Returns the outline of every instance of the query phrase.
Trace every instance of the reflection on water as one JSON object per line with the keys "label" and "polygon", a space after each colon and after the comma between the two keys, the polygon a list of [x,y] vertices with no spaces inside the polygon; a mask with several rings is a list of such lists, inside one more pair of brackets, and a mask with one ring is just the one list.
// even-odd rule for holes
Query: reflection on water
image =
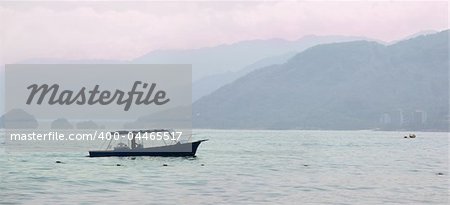
{"label": "reflection on water", "polygon": [[137,202],[149,204],[212,204],[216,203],[235,204],[263,203],[270,204],[338,203],[349,204],[378,204],[393,203],[416,204],[447,204],[449,182],[448,177],[448,133],[417,133],[417,139],[404,139],[403,136],[409,133],[360,131],[232,131],[198,130],[194,140],[206,138],[211,140],[200,146],[197,158],[158,158],[146,157],[124,158],[86,158],[87,152],[55,153],[44,152],[26,153],[5,153],[2,144],[0,162],[0,202],[23,203],[54,203],[59,204],[80,202],[91,203],[118,203]]}

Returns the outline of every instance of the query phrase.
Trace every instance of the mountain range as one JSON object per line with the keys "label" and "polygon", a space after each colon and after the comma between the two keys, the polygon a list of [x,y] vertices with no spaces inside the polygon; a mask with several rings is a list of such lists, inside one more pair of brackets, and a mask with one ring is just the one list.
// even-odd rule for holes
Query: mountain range
{"label": "mountain range", "polygon": [[295,54],[313,46],[321,44],[337,42],[345,42],[366,39],[365,37],[345,36],[323,36],[309,35],[293,41],[281,39],[255,40],[244,41],[236,43],[196,49],[178,50],[161,50],[153,51],[130,61],[130,63],[170,64],[192,64],[193,92],[192,97],[194,101],[231,82],[255,69],[273,64],[284,63],[287,59]]}
{"label": "mountain range", "polygon": [[411,129],[448,130],[448,31],[439,32],[427,31],[408,36],[405,40],[388,43],[375,41],[362,37],[328,36],[307,36],[295,41],[291,41],[276,39],[247,41],[213,47],[187,50],[175,50],[153,51],[135,59],[127,61],[103,60],[66,60],[44,59],[29,60],[22,63],[81,63],[100,64],[131,63],[188,63],[193,65],[193,71],[196,78],[193,82],[193,125],[198,128],[255,129]]}
{"label": "mountain range", "polygon": [[370,41],[358,41],[320,45],[308,49],[296,55],[283,64],[269,66],[257,69],[195,102],[193,106],[193,117],[194,127],[201,128],[242,129],[401,129],[448,130],[448,108],[449,102],[448,77],[448,30],[433,34],[423,35],[389,45],[385,45]]}

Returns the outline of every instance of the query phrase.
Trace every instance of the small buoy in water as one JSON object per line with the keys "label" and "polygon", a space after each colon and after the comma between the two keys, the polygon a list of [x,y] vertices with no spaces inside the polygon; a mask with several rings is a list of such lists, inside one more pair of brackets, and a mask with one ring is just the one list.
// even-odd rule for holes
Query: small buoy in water
{"label": "small buoy in water", "polygon": [[169,166],[167,164],[163,164],[163,166]]}
{"label": "small buoy in water", "polygon": [[308,166],[310,166],[306,164],[302,165],[306,167]]}
{"label": "small buoy in water", "polygon": [[204,166],[204,164],[201,164],[201,166]]}
{"label": "small buoy in water", "polygon": [[404,138],[408,138],[408,136],[404,136]]}
{"label": "small buoy in water", "polygon": [[438,175],[444,175],[444,174],[440,172],[438,173],[436,174]]}
{"label": "small buoy in water", "polygon": [[56,163],[63,163],[60,161],[56,161]]}
{"label": "small buoy in water", "polygon": [[132,157],[131,160],[135,160],[136,158],[137,157]]}
{"label": "small buoy in water", "polygon": [[123,166],[120,164],[116,164],[116,166]]}

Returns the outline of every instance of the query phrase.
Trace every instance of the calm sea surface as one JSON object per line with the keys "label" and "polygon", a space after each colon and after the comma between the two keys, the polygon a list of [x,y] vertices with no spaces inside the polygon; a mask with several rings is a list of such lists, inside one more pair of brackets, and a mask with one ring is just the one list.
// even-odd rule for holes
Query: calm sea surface
{"label": "calm sea surface", "polygon": [[352,131],[236,131],[196,130],[195,139],[211,139],[200,146],[196,158],[170,158],[152,157],[122,158],[87,158],[87,152],[71,153],[8,153],[4,151],[4,144],[0,145],[0,204],[79,204],[109,203],[117,204],[292,204],[449,204],[449,174],[448,170],[449,156],[449,133],[416,133],[417,139],[403,139],[406,133],[398,132]]}

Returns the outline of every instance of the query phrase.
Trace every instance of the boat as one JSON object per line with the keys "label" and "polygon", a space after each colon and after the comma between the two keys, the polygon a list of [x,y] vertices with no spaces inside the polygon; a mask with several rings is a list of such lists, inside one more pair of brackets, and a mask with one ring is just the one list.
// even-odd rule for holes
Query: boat
{"label": "boat", "polygon": [[196,156],[196,152],[200,144],[209,139],[205,139],[192,142],[182,142],[178,140],[171,140],[168,145],[164,139],[163,141],[165,145],[161,146],[148,147],[144,147],[142,142],[140,145],[136,140],[137,136],[144,134],[155,133],[169,133],[171,137],[173,132],[167,130],[163,130],[150,130],[128,131],[122,131],[110,132],[112,133],[119,134],[122,136],[132,136],[130,140],[130,144],[128,144],[121,142],[116,145],[113,150],[108,150],[113,139],[111,139],[110,143],[105,150],[99,150],[89,151],[89,157],[118,157],[141,156],[150,156],[173,157],[191,157]]}

